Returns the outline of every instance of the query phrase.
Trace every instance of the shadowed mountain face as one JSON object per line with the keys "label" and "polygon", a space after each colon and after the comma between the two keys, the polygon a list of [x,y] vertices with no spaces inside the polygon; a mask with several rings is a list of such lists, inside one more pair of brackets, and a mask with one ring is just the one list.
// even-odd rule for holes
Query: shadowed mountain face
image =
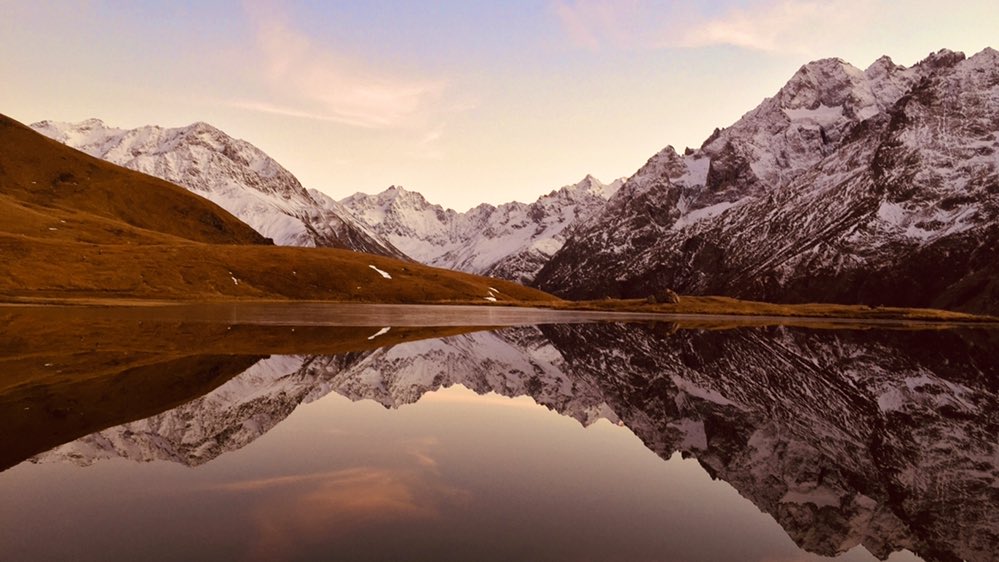
{"label": "shadowed mountain face", "polygon": [[113,456],[145,461],[160,459],[196,466],[248,444],[287,417],[298,405],[334,392],[354,400],[371,399],[391,409],[415,402],[425,394],[457,383],[481,393],[531,397],[545,407],[588,424],[602,417],[626,426],[664,460],[677,452],[696,459],[712,477],[723,480],[777,521],[805,551],[832,556],[861,545],[880,559],[905,548],[929,560],[993,560],[999,548],[999,448],[999,366],[994,361],[999,342],[992,331],[884,331],[759,328],[721,331],[679,330],[668,324],[556,324],[471,333],[331,356],[299,355],[271,357],[188,404],[143,420],[104,430],[35,457],[33,463],[71,461],[84,466]]}

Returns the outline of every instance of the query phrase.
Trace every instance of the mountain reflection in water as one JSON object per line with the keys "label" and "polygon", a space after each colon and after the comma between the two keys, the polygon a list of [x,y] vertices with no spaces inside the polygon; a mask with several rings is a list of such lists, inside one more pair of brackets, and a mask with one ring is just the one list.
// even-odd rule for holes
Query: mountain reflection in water
{"label": "mountain reflection in water", "polygon": [[[414,341],[384,340],[392,345],[333,354],[242,355],[222,357],[210,365],[172,361],[174,380],[198,380],[202,395],[177,406],[178,397],[157,389],[169,409],[149,417],[150,403],[94,422],[105,428],[41,453],[38,443],[56,445],[70,433],[51,431],[56,425],[18,425],[21,456],[7,458],[6,467],[34,455],[8,474],[65,462],[86,466],[116,458],[199,466],[246,447],[272,430],[299,406],[333,393],[354,401],[372,400],[394,410],[440,389],[460,385],[479,394],[524,397],[588,426],[602,419],[626,427],[661,459],[692,458],[714,479],[720,479],[775,520],[803,551],[826,556],[840,555],[860,545],[879,559],[905,549],[927,560],[994,560],[999,549],[999,361],[999,334],[990,330],[838,330],[768,327],[723,330],[681,329],[667,323],[580,323],[503,328]],[[290,476],[278,474],[226,483],[217,489],[234,496],[278,490],[289,499],[270,506],[269,528],[275,535],[258,537],[262,544],[317,526],[311,533],[332,536],[353,532],[369,518],[422,519],[442,509],[470,503],[467,490],[443,477],[424,441],[401,444],[415,459],[411,466],[337,468]],[[1,396],[7,422],[21,409],[52,398],[44,382]],[[87,396],[105,400],[127,376],[118,373]],[[357,327],[354,342],[395,333]],[[42,414],[73,419],[73,407]],[[234,376],[226,370],[241,362],[252,364]]]}

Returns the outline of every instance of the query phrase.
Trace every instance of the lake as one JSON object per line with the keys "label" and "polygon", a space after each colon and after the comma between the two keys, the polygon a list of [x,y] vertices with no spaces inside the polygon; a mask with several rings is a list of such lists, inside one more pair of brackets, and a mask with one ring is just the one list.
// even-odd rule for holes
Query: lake
{"label": "lake", "polygon": [[0,307],[0,558],[14,560],[685,560],[997,560],[999,538],[999,330],[983,327],[765,319],[621,315],[498,308],[300,304],[127,307]]}

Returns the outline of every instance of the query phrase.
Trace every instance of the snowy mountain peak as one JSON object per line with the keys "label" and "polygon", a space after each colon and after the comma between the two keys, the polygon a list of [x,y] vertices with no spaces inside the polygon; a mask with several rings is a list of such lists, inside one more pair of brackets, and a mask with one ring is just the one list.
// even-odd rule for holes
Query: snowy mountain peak
{"label": "snowy mountain peak", "polygon": [[563,187],[560,191],[564,191],[575,194],[585,193],[586,194],[608,199],[617,191],[624,182],[625,178],[620,178],[609,184],[605,184],[589,173],[579,182],[572,185]]}
{"label": "snowy mountain peak", "polygon": [[963,61],[962,66],[966,66],[970,68],[981,69],[988,69],[994,72],[999,64],[999,51],[992,48],[986,48]]}
{"label": "snowy mountain peak", "polygon": [[105,124],[102,119],[96,118],[88,118],[80,123],[80,127],[89,129],[100,128],[108,128]]}
{"label": "snowy mountain peak", "polygon": [[952,51],[948,49],[942,49],[938,51],[930,54],[915,66],[922,66],[929,69],[939,69],[952,67],[967,58],[963,52],[956,51]]}
{"label": "snowy mountain peak", "polygon": [[219,129],[203,121],[198,121],[185,128],[188,131],[195,133],[201,133],[220,134],[229,137]]}
{"label": "snowy mountain peak", "polygon": [[814,110],[820,107],[833,107],[842,106],[855,90],[862,87],[866,78],[863,72],[840,59],[825,59],[804,65],[778,93],[777,100],[783,109],[809,109]]}
{"label": "snowy mountain peak", "polygon": [[357,193],[341,201],[345,208],[370,228],[417,261],[441,267],[529,282],[544,263],[565,241],[571,229],[592,217],[621,185],[623,179],[605,185],[590,174],[577,183],[565,186],[542,197],[530,204],[511,202],[496,206],[484,203],[462,213],[428,202],[421,194],[395,186],[375,195]]}
{"label": "snowy mountain peak", "polygon": [[31,126],[43,134],[91,155],[177,184],[221,206],[279,245],[339,247],[399,257],[403,254],[382,240],[377,239],[334,202],[318,202],[289,171],[252,144],[232,137],[212,125],[202,122],[175,128],[148,126],[128,130],[109,126],[99,119],[89,119],[78,123],[40,122]]}

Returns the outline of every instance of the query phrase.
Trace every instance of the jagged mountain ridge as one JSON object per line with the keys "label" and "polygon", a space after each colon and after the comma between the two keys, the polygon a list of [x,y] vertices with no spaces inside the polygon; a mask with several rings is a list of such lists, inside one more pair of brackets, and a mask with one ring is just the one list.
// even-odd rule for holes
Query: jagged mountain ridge
{"label": "jagged mountain ridge", "polygon": [[716,132],[698,149],[679,154],[670,146],[651,158],[589,223],[579,228],[538,274],[535,286],[569,298],[639,297],[668,287],[687,294],[716,294],[783,302],[821,301],[942,307],[993,312],[999,310],[996,263],[999,223],[999,52],[987,49],[971,57],[943,50],[907,69],[883,57],[863,71],[837,58],[805,64],[773,98],[769,98],[730,127]]}
{"label": "jagged mountain ridge", "polygon": [[148,126],[128,130],[108,126],[98,119],[90,119],[77,123],[42,121],[30,126],[38,132],[98,158],[175,183],[221,206],[279,245],[342,248],[399,258],[405,257],[401,252],[356,221],[334,200],[319,192],[306,190],[290,172],[250,143],[230,137],[219,129],[202,122],[179,128]]}
{"label": "jagged mountain ridge", "polygon": [[164,459],[195,465],[247,444],[287,416],[297,404],[333,391],[354,399],[373,399],[391,409],[417,401],[424,393],[454,384],[507,396],[527,395],[555,411],[588,423],[602,416],[624,424],[664,460],[677,452],[694,457],[714,477],[721,478],[778,521],[801,548],[830,557],[861,545],[881,559],[904,547],[929,560],[991,560],[999,543],[999,521],[993,508],[999,497],[999,452],[994,437],[999,428],[995,335],[987,332],[904,332],[836,331],[775,328],[716,331],[675,330],[668,325],[580,324],[518,328],[404,344],[371,352],[331,357],[271,358],[212,393],[173,412],[103,431],[35,458],[36,463],[66,460],[86,465],[101,458]]}
{"label": "jagged mountain ridge", "polygon": [[601,209],[622,183],[621,179],[606,185],[588,174],[581,182],[552,191],[530,204],[512,202],[497,206],[483,204],[462,213],[428,202],[421,194],[395,186],[375,195],[358,193],[340,201],[359,220],[417,261],[435,266],[530,283],[538,271],[562,245],[574,228],[588,220]]}

